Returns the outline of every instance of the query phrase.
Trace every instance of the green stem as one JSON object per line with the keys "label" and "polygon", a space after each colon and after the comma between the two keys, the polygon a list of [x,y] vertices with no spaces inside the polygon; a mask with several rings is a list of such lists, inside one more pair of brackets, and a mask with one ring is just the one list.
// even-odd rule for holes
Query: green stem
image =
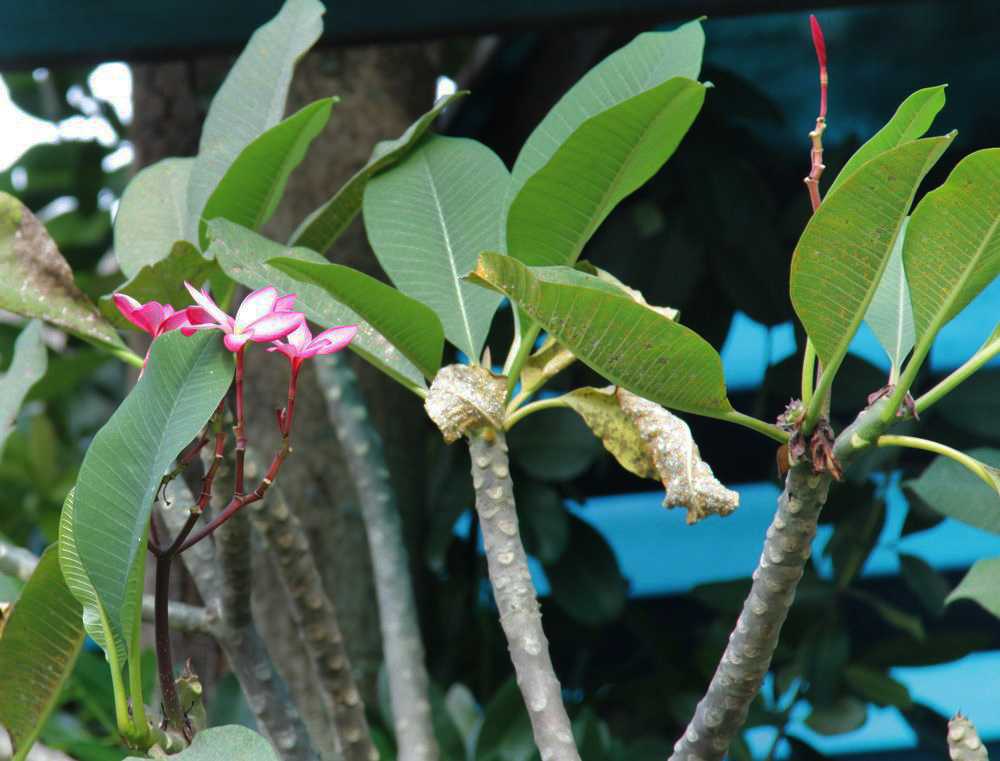
{"label": "green stem", "polygon": [[121,735],[125,737],[132,737],[132,723],[128,708],[127,695],[122,677],[122,670],[119,662],[114,639],[106,612],[101,605],[100,618],[104,632],[104,639],[107,644],[106,652],[112,683],[116,722]]}
{"label": "green stem", "polygon": [[758,419],[735,410],[731,410],[723,414],[713,416],[719,419],[738,424],[756,431],[765,435],[779,442],[783,443],[787,442],[789,438],[789,434],[781,430],[776,426],[765,422]]}
{"label": "green stem", "polygon": [[916,346],[897,383],[882,414],[882,420],[887,423],[894,419],[921,366],[931,347],[936,331],[932,331],[925,335]]}
{"label": "green stem", "polygon": [[918,414],[922,412],[963,382],[992,358],[1000,354],[1000,336],[984,345],[971,358],[941,381],[930,390],[917,399],[915,403]]}
{"label": "green stem", "polygon": [[144,362],[143,358],[128,349],[112,348],[108,350],[111,355],[127,363],[139,368],[143,368]]}
{"label": "green stem", "polygon": [[807,408],[802,427],[803,435],[809,435],[812,431],[821,415],[826,411],[829,397],[835,375],[843,358],[843,355],[828,367],[823,367],[821,375]]}
{"label": "green stem", "polygon": [[540,331],[539,323],[533,323],[520,337],[520,342],[505,362],[504,373],[508,377],[507,388],[507,398],[510,398],[519,380],[522,367],[532,352],[536,340]]}
{"label": "green stem", "polygon": [[[141,670],[141,636],[142,618],[141,614],[142,592],[141,587],[136,589],[136,607],[130,639],[129,656],[127,665],[129,677],[129,691],[131,698],[132,721],[135,732],[134,739],[140,747],[147,747],[149,743],[149,732],[145,711]],[[140,561],[142,567],[139,572],[139,578],[142,578],[145,567],[145,552]],[[147,526],[140,548],[145,546],[148,534]]]}
{"label": "green stem", "polygon": [[803,358],[801,381],[801,399],[802,403],[806,408],[810,405],[813,394],[815,371],[815,363],[816,357],[814,343],[807,337]]}
{"label": "green stem", "polygon": [[537,400],[521,407],[508,416],[504,422],[504,430],[508,430],[519,421],[523,418],[539,410],[543,409],[569,406],[564,397],[560,396]]}
{"label": "green stem", "polygon": [[940,443],[916,437],[900,435],[882,435],[876,441],[877,446],[902,446],[927,451],[946,456],[964,466],[995,490],[998,488],[997,483],[981,462],[960,451]]}

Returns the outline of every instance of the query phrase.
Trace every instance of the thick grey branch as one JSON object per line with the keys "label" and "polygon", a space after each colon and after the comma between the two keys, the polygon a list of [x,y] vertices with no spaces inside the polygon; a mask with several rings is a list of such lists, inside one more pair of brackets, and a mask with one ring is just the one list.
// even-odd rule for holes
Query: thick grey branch
{"label": "thick grey branch", "polygon": [[[708,688],[684,734],[677,742],[669,761],[722,761],[733,738],[745,719],[750,704],[766,675],[780,631],[794,596],[795,589],[810,555],[818,517],[832,479],[829,473],[815,474],[807,460],[789,469],[784,490],[778,499],[778,510],[768,530],[761,558],[753,576],[752,587],[726,649]],[[844,469],[865,450],[889,426],[878,419],[887,400],[881,400],[860,414],[856,420],[837,437],[833,451]]]}
{"label": "thick grey branch", "polygon": [[[279,487],[272,485],[267,499],[248,506],[253,526],[262,536],[269,552],[275,560],[288,596],[289,606],[301,630],[306,650],[315,664],[320,684],[330,697],[339,753],[343,761],[375,761],[380,757],[373,743],[364,713],[364,704],[354,678],[333,605],[325,591],[308,539],[298,519],[284,500]],[[247,452],[247,475],[253,479],[260,472],[259,463]]]}
{"label": "thick grey branch", "polygon": [[[205,608],[174,602],[169,607],[171,628],[187,633],[202,633],[215,636],[217,632],[216,617]],[[30,551],[0,540],[0,572],[26,581],[30,577],[39,559]],[[143,597],[142,608],[143,621],[153,622],[154,597],[149,594]]]}
{"label": "thick grey branch", "polygon": [[562,701],[560,686],[550,659],[547,640],[542,629],[540,610],[519,533],[505,440],[501,433],[488,431],[470,436],[469,445],[472,462],[472,476],[490,578],[517,678],[531,720],[535,741],[542,759],[549,761],[580,761],[565,708]]}
{"label": "thick grey branch", "polygon": [[[319,761],[300,716],[289,695],[286,686],[275,670],[265,646],[252,621],[248,621],[236,629],[221,622],[215,636],[235,673],[249,705],[261,729],[269,738],[283,761]],[[210,609],[220,606],[220,584],[213,541],[203,541],[186,551],[180,556],[191,574],[200,594]],[[177,533],[187,518],[187,511],[175,508],[163,512],[164,521],[172,533]],[[170,485],[175,491],[175,505],[192,505],[195,500],[181,479],[177,479]]]}
{"label": "thick grey branch", "polygon": [[373,568],[399,761],[435,761],[439,755],[432,725],[428,692],[429,684],[401,518],[383,455],[382,442],[370,419],[355,376],[341,355],[316,356],[316,367],[324,390],[329,417],[344,450],[361,508]]}

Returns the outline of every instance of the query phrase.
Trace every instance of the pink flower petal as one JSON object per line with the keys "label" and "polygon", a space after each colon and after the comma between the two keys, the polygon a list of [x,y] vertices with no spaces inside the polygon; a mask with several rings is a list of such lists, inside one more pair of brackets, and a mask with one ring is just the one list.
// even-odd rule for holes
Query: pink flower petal
{"label": "pink flower petal", "polygon": [[255,290],[244,299],[237,311],[235,319],[235,333],[242,333],[252,324],[274,311],[275,304],[277,300],[277,291],[273,285],[262,289]]}
{"label": "pink flower petal", "polygon": [[266,351],[271,352],[277,351],[280,352],[289,358],[289,360],[293,360],[297,357],[298,353],[294,347],[283,343],[275,342],[273,346],[269,347]]}
{"label": "pink flower petal", "polygon": [[246,331],[252,341],[272,341],[287,336],[304,321],[304,314],[293,312],[270,312],[247,326]]}
{"label": "pink flower petal", "polygon": [[304,319],[297,328],[287,335],[286,340],[298,353],[305,349],[313,339],[310,331]]}
{"label": "pink flower petal", "polygon": [[228,333],[224,335],[223,342],[227,349],[233,352],[237,351],[245,345],[252,337],[248,334],[235,335]]}
{"label": "pink flower petal", "polygon": [[162,317],[163,308],[156,302],[150,302],[144,305],[141,304],[133,298],[124,294],[114,294],[112,299],[123,315],[129,322],[152,335],[156,335],[156,329]]}
{"label": "pink flower petal", "polygon": [[217,322],[220,327],[231,329],[232,322],[232,318],[220,309],[205,290],[199,291],[194,288],[185,280],[184,284],[194,300],[198,305],[210,315],[213,320]]}
{"label": "pink flower petal", "polygon": [[340,350],[347,346],[353,339],[357,332],[357,326],[341,326],[326,330],[316,336],[312,341],[311,348],[315,347],[315,353],[324,354],[332,353]]}
{"label": "pink flower petal", "polygon": [[189,306],[184,311],[189,322],[193,325],[205,325],[212,324],[216,327],[222,327],[215,324],[212,317],[207,311],[200,307],[196,306]]}
{"label": "pink flower petal", "polygon": [[179,312],[175,312],[164,319],[159,325],[157,331],[157,335],[162,334],[189,324],[190,323],[186,309]]}
{"label": "pink flower petal", "polygon": [[274,312],[287,311],[292,311],[294,308],[294,303],[296,299],[296,294],[290,294],[276,299],[273,309]]}

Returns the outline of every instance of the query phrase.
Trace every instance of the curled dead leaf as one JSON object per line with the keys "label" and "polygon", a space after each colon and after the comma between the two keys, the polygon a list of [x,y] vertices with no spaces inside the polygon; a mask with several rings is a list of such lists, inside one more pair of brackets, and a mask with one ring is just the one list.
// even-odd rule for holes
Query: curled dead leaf
{"label": "curled dead leaf", "polygon": [[450,365],[440,369],[432,383],[424,405],[428,414],[442,432],[447,443],[452,443],[463,435],[484,428],[500,429],[502,425],[506,392],[506,379],[493,373],[484,367],[464,365]]}

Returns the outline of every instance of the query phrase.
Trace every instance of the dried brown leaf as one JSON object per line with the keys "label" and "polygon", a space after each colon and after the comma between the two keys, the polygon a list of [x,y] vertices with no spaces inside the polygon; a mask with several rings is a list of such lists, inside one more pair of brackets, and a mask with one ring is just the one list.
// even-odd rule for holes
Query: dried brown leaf
{"label": "dried brown leaf", "polygon": [[430,388],[425,403],[427,413],[443,433],[446,442],[451,443],[465,434],[484,428],[501,429],[504,416],[504,402],[506,394],[506,379],[493,373],[484,367],[464,365],[448,365],[438,372]]}

